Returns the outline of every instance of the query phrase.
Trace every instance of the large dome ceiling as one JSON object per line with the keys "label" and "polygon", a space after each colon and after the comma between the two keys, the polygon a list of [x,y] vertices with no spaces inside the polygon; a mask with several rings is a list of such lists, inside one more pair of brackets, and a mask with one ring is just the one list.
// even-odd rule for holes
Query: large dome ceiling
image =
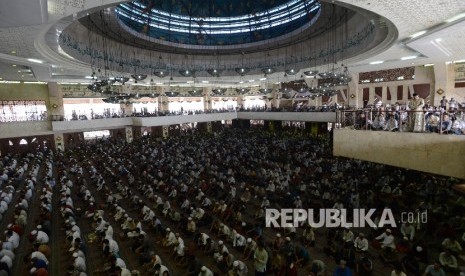
{"label": "large dome ceiling", "polygon": [[118,18],[123,24],[142,35],[161,40],[184,44],[201,45],[229,45],[251,43],[278,37],[291,32],[305,25],[307,27],[317,20],[320,13],[320,3],[316,0],[292,0],[288,1],[278,0],[274,1],[252,0],[207,0],[178,0],[168,1],[143,0],[120,4],[115,10]]}
{"label": "large dome ceiling", "polygon": [[[57,41],[59,45],[58,50],[63,58],[70,58],[88,64],[90,68],[103,68],[109,71],[131,74],[142,74],[160,76],[159,72],[165,72],[161,76],[172,76],[181,81],[194,77],[208,78],[215,77],[211,82],[219,84],[242,83],[242,76],[247,75],[252,78],[267,75],[269,81],[279,79],[274,74],[283,75],[285,70],[295,75],[309,69],[329,64],[341,64],[351,58],[374,54],[388,47],[396,38],[397,32],[390,22],[373,13],[346,5],[339,5],[322,0],[173,0],[169,1],[139,0],[121,4],[96,11],[72,22],[61,32]],[[236,78],[221,79],[217,76],[236,76]]]}

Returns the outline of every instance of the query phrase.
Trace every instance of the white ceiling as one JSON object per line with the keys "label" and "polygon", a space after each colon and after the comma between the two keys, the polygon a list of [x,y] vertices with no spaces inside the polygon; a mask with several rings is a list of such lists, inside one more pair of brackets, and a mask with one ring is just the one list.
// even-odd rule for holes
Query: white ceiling
{"label": "white ceiling", "polygon": [[[408,66],[465,59],[465,17],[451,23],[445,23],[446,20],[465,12],[465,0],[441,0],[437,1],[427,0],[418,1],[394,0],[385,1],[373,0],[340,0],[333,2],[346,5],[350,5],[371,11],[380,15],[391,21],[398,30],[399,36],[396,42],[388,49],[383,52],[373,56],[365,57],[361,61],[356,59],[346,62],[352,72],[370,71]],[[92,9],[113,5],[125,1],[111,0],[2,0],[0,4],[0,76],[5,80],[19,80],[17,71],[13,70],[11,64],[16,64],[31,67],[33,75],[29,78],[44,81],[86,82],[85,76],[91,74],[90,70],[79,69],[77,61],[73,61],[66,57],[53,55],[44,50],[44,37],[48,30],[61,20],[66,18],[70,22],[88,13]],[[267,81],[287,81],[281,72],[273,75]],[[424,35],[411,39],[411,35],[423,30],[427,31]],[[28,57],[42,60],[44,64],[39,64],[28,61]],[[416,59],[402,61],[401,57],[419,55]],[[368,65],[373,61],[385,61],[377,65]],[[440,39],[440,47],[434,46],[435,39]],[[231,79],[231,84],[240,80],[239,76],[235,79]],[[300,78],[299,74],[290,78]],[[257,78],[257,75],[249,78]]]}

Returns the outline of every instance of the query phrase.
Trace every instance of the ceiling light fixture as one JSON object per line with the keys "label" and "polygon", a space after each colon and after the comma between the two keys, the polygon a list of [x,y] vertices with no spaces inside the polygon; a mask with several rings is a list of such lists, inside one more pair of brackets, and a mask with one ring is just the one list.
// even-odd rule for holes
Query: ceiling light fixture
{"label": "ceiling light fixture", "polygon": [[43,62],[43,61],[38,59],[28,58],[27,60],[30,62],[42,64]]}
{"label": "ceiling light fixture", "polygon": [[420,31],[411,35],[410,34],[410,38],[415,38],[420,36],[426,33],[426,30],[422,30],[424,31]]}
{"label": "ceiling light fixture", "polygon": [[374,61],[369,63],[371,65],[381,64],[385,62],[383,61]]}
{"label": "ceiling light fixture", "polygon": [[405,56],[407,57],[402,57],[401,60],[408,60],[417,58],[419,56]]}

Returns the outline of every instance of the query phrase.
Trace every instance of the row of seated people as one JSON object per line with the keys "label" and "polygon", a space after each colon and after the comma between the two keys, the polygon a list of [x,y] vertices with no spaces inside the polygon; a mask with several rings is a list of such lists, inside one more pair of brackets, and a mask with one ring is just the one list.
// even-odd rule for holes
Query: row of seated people
{"label": "row of seated people", "polygon": [[[14,198],[13,194],[16,189],[20,188],[13,211],[11,220],[6,211],[4,213],[4,218],[8,218],[5,234],[5,239],[1,242],[0,263],[2,275],[15,275],[19,270],[21,274],[27,273],[34,275],[48,275],[48,259],[51,253],[49,245],[49,237],[51,233],[51,222],[47,216],[51,211],[51,196],[47,196],[46,189],[51,187],[46,184],[42,190],[41,185],[36,182],[39,177],[40,164],[46,163],[46,175],[50,174],[51,167],[50,156],[44,157],[43,153],[40,152],[35,154],[27,154],[24,158],[24,163],[15,173],[11,174],[4,185],[1,197],[3,207],[13,203]],[[24,254],[24,266],[19,259],[15,261],[17,251],[21,249],[24,252],[31,252]],[[42,212],[38,215],[33,211],[38,203]],[[25,249],[26,245],[22,244],[30,242],[30,249]],[[32,228],[32,231],[25,235],[26,228]],[[14,163],[7,170],[15,169]],[[41,195],[38,200],[34,195],[36,193]],[[14,263],[18,267],[13,267]]]}
{"label": "row of seated people", "polygon": [[[120,203],[132,206],[130,209],[125,208],[125,210],[132,213],[137,212],[137,216],[133,219],[141,220],[141,224],[150,225],[148,222],[144,222],[144,218],[155,220],[153,225],[157,225],[156,221],[150,211],[154,213],[156,218],[170,222],[173,219],[177,220],[176,211],[182,219],[174,226],[180,225],[182,230],[173,232],[176,238],[176,232],[180,232],[180,236],[183,240],[187,240],[184,231],[187,227],[189,222],[189,217],[194,218],[198,213],[202,213],[201,208],[204,212],[204,216],[212,218],[206,224],[221,225],[218,227],[212,227],[212,233],[200,232],[210,236],[215,235],[213,240],[217,245],[221,239],[225,243],[234,242],[227,238],[229,233],[239,230],[244,221],[248,227],[248,231],[253,230],[247,234],[255,244],[261,240],[270,241],[270,237],[275,237],[274,233],[270,235],[271,230],[256,227],[252,222],[254,215],[249,210],[254,210],[258,202],[255,198],[262,198],[262,187],[257,185],[260,189],[250,184],[245,185],[239,184],[234,184],[233,180],[229,181],[231,178],[225,170],[223,175],[219,174],[219,170],[214,169],[208,173],[213,174],[216,179],[208,178],[206,182],[200,181],[194,173],[200,169],[194,166],[188,173],[189,177],[184,179],[180,175],[176,175],[176,172],[183,171],[182,167],[172,172],[163,169],[161,178],[158,172],[143,165],[145,163],[151,163],[155,161],[149,156],[153,153],[147,151],[147,148],[140,149],[140,152],[147,152],[143,159],[135,152],[128,151],[128,146],[123,147],[109,146],[103,152],[110,152],[105,154],[106,162],[94,163],[94,169],[99,170],[104,176],[108,183],[116,183],[123,198]],[[296,185],[300,191],[292,191],[288,197],[284,191],[282,198],[280,190],[286,191],[286,183],[290,180],[282,179],[276,180],[272,179],[276,187],[276,197],[271,194],[267,196],[270,202],[268,206],[273,207],[285,204],[298,202],[296,193],[301,192],[300,197],[304,203],[300,205],[307,206],[306,198],[314,198],[307,195],[314,192],[313,188],[302,191],[300,187]],[[342,173],[346,167],[357,172],[359,164],[347,161],[342,162],[338,162],[341,167],[337,167],[334,173],[330,177],[331,181],[337,181],[339,177],[349,178],[350,173]],[[95,186],[97,191],[100,187],[100,193],[106,195],[103,197],[108,198],[109,194],[106,194],[110,189],[108,185],[103,184],[99,177],[95,177]],[[284,237],[286,241],[288,236],[291,242],[296,242],[300,236],[301,228],[294,232],[289,231]],[[243,219],[237,219],[241,217],[238,213],[230,217],[235,219],[230,221],[224,218],[230,218],[223,214],[232,206],[233,211],[241,211]],[[351,187],[356,187],[355,183],[341,183],[341,185],[335,187],[345,190],[351,191]],[[324,187],[320,187],[321,191],[329,190],[331,194],[344,194],[338,190],[332,190]],[[182,209],[178,206],[184,204],[186,200],[192,201],[190,207]],[[356,265],[352,264],[349,259],[350,253],[346,259],[346,265],[355,270]],[[88,157],[92,160],[99,160],[99,156],[102,152],[96,151],[95,155]],[[129,160],[126,158],[121,158],[120,149],[124,149],[125,155],[133,157]],[[179,156],[180,153],[165,151],[166,156]],[[249,268],[254,267],[254,263],[250,264],[249,260],[241,259]],[[113,201],[109,200],[111,203],[107,209],[111,212],[116,212],[116,207],[113,211]],[[233,190],[232,187],[236,187],[234,199],[228,200]],[[231,153],[226,153],[222,152],[221,157],[222,155],[226,161]],[[215,266],[207,265],[211,271],[220,270]],[[130,147],[135,151],[139,151],[137,143]],[[265,163],[264,165],[267,170],[274,171],[270,165]],[[321,244],[322,236],[315,238],[317,244]],[[360,191],[363,191],[364,183],[358,183]],[[364,203],[365,199],[360,192],[360,202]],[[331,196],[328,202],[333,202],[338,200]],[[170,141],[169,148],[176,148],[172,141]],[[179,160],[175,160],[184,166],[192,166],[190,163],[185,165]],[[323,167],[323,170],[331,171],[332,167]],[[274,258],[273,254],[270,254],[270,261],[280,258]],[[384,179],[390,183],[396,183],[395,179],[389,180]],[[188,187],[187,192],[182,192],[184,185]],[[375,192],[383,186],[376,185]],[[372,167],[364,165],[367,169],[376,168],[375,166]],[[186,254],[182,261],[189,260]],[[292,262],[289,264],[285,262],[285,266],[291,267]],[[149,181],[149,174],[155,179]],[[325,163],[316,163],[320,165],[311,165],[317,167]],[[233,178],[239,178],[239,174],[235,174]],[[183,158],[189,160],[189,154],[186,158],[183,153]],[[328,158],[328,162],[337,163],[332,160]],[[291,174],[298,174],[297,169]],[[169,253],[173,252],[174,248],[170,248]],[[191,175],[194,181],[189,182]],[[362,182],[365,176],[361,176],[360,179]],[[163,165],[157,165],[157,167],[163,168]],[[214,166],[209,166],[209,169],[214,168]],[[117,180],[124,179],[121,183]],[[199,196],[202,192],[205,196]],[[350,198],[356,197],[351,194]],[[232,167],[235,173],[236,168]],[[317,169],[316,169],[317,176],[319,174]],[[199,177],[206,177],[204,174]],[[143,207],[148,203],[147,208]],[[288,234],[295,233],[295,236]],[[243,204],[245,209],[241,209]],[[215,222],[220,219],[220,223]],[[257,236],[264,237],[258,239]],[[401,172],[399,175],[406,174]],[[230,230],[225,231],[226,227]],[[161,148],[153,147],[159,150]],[[202,227],[201,224],[196,226]],[[218,160],[217,164],[221,164]],[[89,171],[93,170],[89,167]],[[129,176],[127,172],[131,172]],[[147,195],[143,194],[147,191]],[[218,201],[214,201],[215,197]],[[239,256],[236,252],[235,256]],[[238,168],[237,171],[242,171]],[[263,178],[268,180],[268,177]],[[156,183],[153,182],[156,178]],[[158,202],[160,197],[161,202]],[[167,201],[172,203],[167,204]],[[191,215],[195,212],[194,216]],[[318,185],[325,183],[319,183]],[[152,208],[151,204],[154,204]],[[108,175],[113,174],[114,176]],[[422,247],[427,248],[428,246]],[[151,162],[146,161],[151,160]],[[263,182],[268,183],[268,181]]]}

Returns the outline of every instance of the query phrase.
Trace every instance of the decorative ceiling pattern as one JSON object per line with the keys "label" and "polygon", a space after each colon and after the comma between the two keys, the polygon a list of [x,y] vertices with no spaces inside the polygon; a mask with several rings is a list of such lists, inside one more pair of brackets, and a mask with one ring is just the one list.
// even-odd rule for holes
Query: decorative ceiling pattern
{"label": "decorative ceiling pattern", "polygon": [[415,33],[432,27],[444,23],[444,21],[462,12],[465,12],[465,1],[461,0],[443,0],[435,1],[431,0],[417,1],[393,0],[386,1],[372,0],[339,0],[339,2],[348,4],[360,7],[378,14],[394,22],[399,31],[399,37],[401,40]]}

